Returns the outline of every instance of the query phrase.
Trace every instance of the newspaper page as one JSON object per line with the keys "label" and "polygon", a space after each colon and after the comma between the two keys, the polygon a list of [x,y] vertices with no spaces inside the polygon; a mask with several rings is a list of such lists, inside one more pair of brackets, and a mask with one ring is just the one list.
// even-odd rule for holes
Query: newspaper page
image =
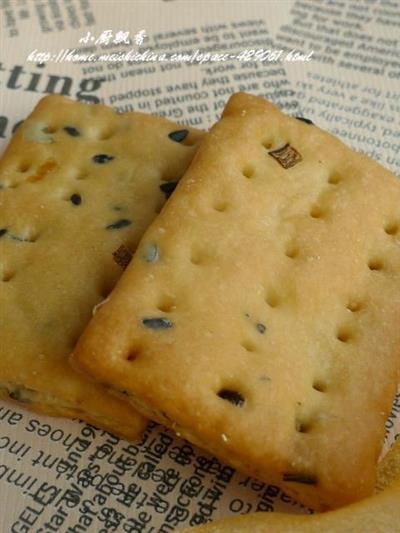
{"label": "newspaper page", "polygon": [[[0,147],[3,151],[11,135],[41,97],[53,92],[86,102],[108,104],[120,112],[135,110],[162,115],[180,123],[206,129],[215,122],[232,92],[244,91],[267,97],[289,114],[307,117],[357,150],[364,152],[400,176],[400,0],[262,0],[258,1],[160,0],[0,0]],[[165,533],[223,517],[257,511],[311,512],[274,486],[243,475],[151,421],[139,442],[127,442],[80,421],[46,417],[29,411],[14,402],[1,401],[0,406],[0,532],[92,532]],[[400,394],[387,421],[385,452],[400,432]]]}

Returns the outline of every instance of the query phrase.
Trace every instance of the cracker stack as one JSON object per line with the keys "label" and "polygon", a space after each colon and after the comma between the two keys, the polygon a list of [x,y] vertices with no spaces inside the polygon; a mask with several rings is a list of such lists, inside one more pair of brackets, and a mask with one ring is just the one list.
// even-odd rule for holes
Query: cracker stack
{"label": "cracker stack", "polygon": [[114,389],[128,392],[130,403],[144,415],[163,423],[240,470],[265,481],[279,484],[285,491],[317,510],[333,509],[373,493],[376,464],[384,435],[384,426],[399,379],[400,334],[400,185],[395,176],[368,158],[355,152],[307,121],[292,119],[261,98],[240,94],[232,96],[219,123],[212,128],[169,202],[145,233],[135,255],[108,301],[100,308],[79,341],[72,364]]}

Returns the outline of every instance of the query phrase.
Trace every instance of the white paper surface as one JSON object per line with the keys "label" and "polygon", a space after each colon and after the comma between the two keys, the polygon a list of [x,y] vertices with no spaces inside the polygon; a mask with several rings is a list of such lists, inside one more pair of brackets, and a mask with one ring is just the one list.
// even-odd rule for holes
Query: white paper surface
{"label": "white paper surface", "polygon": [[[400,171],[400,3],[396,0],[295,0],[235,1],[156,0],[140,1],[72,0],[0,0],[0,146],[3,150],[16,124],[24,118],[43,95],[53,92],[88,101],[101,101],[122,111],[137,110],[161,114],[179,122],[207,129],[217,118],[230,94],[239,90],[267,96],[289,113],[304,116],[335,134],[357,150],[365,152],[399,175]],[[254,510],[297,512],[307,512],[276,487],[246,478],[159,426],[150,424],[140,443],[128,443],[81,422],[51,418],[31,413],[11,402],[0,402],[0,532],[166,532],[231,514],[242,514]],[[251,49],[314,51],[310,62],[260,62],[235,60],[209,63],[116,63],[28,62],[26,57],[35,50],[56,56],[61,51],[88,48],[78,41],[90,31],[96,39],[104,30],[129,31],[131,37],[144,29],[147,37],[138,49],[172,53],[213,50],[235,54]],[[400,395],[387,422],[386,448],[400,432]],[[128,50],[133,46],[119,45],[104,49],[90,43],[92,53]]]}

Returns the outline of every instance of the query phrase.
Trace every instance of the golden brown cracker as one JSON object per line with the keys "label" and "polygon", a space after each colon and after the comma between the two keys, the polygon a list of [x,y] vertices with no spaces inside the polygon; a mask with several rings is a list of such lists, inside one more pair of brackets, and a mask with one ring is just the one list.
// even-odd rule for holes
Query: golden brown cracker
{"label": "golden brown cracker", "polygon": [[[400,335],[400,183],[394,175],[367,157],[354,152],[337,139],[313,125],[288,117],[266,100],[239,93],[231,98],[220,121],[208,134],[170,202],[146,232],[136,254],[110,298],[88,327],[75,352],[74,363],[96,378],[128,392],[133,406],[247,474],[277,485],[309,507],[322,510],[341,506],[373,493],[375,469],[399,375]],[[150,249],[156,260],[145,260]]]}
{"label": "golden brown cracker", "polygon": [[[136,413],[124,402],[107,393],[101,385],[91,382],[71,369],[67,358],[80,334],[102,300],[107,297],[122,271],[113,259],[113,252],[123,245],[133,252],[142,234],[167,199],[162,188],[181,177],[193,156],[200,133],[158,117],[137,113],[119,115],[105,106],[79,103],[60,96],[49,96],[42,99],[33,112],[19,128],[0,162],[0,311],[0,394],[23,403],[28,407],[49,414],[78,417],[127,438],[134,438],[145,423],[144,418]],[[172,139],[177,132],[181,132],[181,142]]]}

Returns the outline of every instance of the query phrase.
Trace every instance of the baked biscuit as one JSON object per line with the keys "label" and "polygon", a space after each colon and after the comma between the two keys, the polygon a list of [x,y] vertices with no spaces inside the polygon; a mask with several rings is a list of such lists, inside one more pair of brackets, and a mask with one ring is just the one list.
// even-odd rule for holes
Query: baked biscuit
{"label": "baked biscuit", "polygon": [[231,98],[220,121],[208,134],[170,201],[146,232],[133,259],[107,303],[99,311],[78,344],[73,363],[96,378],[128,392],[133,406],[245,473],[282,487],[286,492],[317,511],[338,507],[372,494],[376,467],[384,436],[384,427],[397,387],[400,363],[400,183],[394,175],[367,157],[351,150],[337,139],[312,124],[286,116],[266,100],[239,93]]}
{"label": "baked biscuit", "polygon": [[[17,131],[0,163],[0,396],[12,398],[37,411],[59,416],[78,417],[127,438],[135,438],[146,421],[133,411],[127,403],[108,394],[101,385],[91,382],[71,369],[67,357],[85,326],[102,301],[106,299],[123,270],[113,260],[113,254],[122,244],[133,252],[142,234],[166,200],[164,188],[183,174],[194,154],[201,134],[158,117],[137,113],[118,115],[109,107],[74,102],[60,96],[49,96],[42,99],[33,112]],[[181,131],[181,140],[177,141],[172,137]]]}

